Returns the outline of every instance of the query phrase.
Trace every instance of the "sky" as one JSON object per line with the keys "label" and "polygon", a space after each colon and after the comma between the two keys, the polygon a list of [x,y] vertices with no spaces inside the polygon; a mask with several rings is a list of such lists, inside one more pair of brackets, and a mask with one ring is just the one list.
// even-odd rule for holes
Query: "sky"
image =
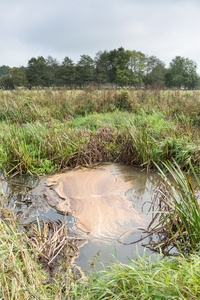
{"label": "sky", "polygon": [[122,47],[126,50],[133,50],[140,51],[149,56],[154,55],[164,62],[168,68],[171,60],[177,56],[181,56],[191,59],[196,62],[200,71],[200,0],[0,0],[0,66],[5,65],[12,67],[27,66],[28,60],[34,57],[42,56],[45,58],[51,56],[61,62],[67,56],[72,59],[75,63],[79,61],[81,55],[86,54],[94,58],[97,52],[106,50],[108,51]]}

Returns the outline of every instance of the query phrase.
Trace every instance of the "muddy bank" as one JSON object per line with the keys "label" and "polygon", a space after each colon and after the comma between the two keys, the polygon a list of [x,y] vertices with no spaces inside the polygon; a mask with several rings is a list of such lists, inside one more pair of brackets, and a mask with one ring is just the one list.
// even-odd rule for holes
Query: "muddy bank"
{"label": "muddy bank", "polygon": [[56,175],[51,177],[46,180],[47,191],[47,200],[50,206],[60,213],[73,215],[76,219],[76,227],[80,230],[95,237],[117,237],[123,232],[135,226],[139,226],[144,225],[145,221],[143,217],[133,208],[133,203],[127,199],[125,195],[132,186],[131,181],[126,181],[111,172],[111,166],[106,165],[95,169],[81,169],[63,174]]}

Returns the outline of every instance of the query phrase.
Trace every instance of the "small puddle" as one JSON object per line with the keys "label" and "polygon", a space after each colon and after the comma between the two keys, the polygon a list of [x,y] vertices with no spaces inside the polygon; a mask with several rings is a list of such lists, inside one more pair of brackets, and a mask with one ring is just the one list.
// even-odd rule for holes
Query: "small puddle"
{"label": "small puddle", "polygon": [[[4,189],[9,196],[10,206],[15,204],[16,210],[21,216],[22,222],[29,222],[35,220],[38,214],[41,220],[50,220],[55,221],[59,219],[67,222],[69,227],[73,229],[79,236],[85,238],[87,242],[80,249],[80,256],[74,261],[82,270],[86,272],[90,270],[89,262],[99,253],[98,260],[102,262],[114,261],[114,253],[119,261],[126,264],[131,258],[135,259],[138,251],[141,256],[145,250],[141,243],[137,243],[137,248],[133,242],[141,237],[141,231],[136,228],[146,228],[152,216],[146,214],[142,214],[142,207],[144,203],[150,202],[155,190],[158,186],[160,182],[160,178],[156,172],[147,174],[139,169],[128,166],[113,164],[105,164],[94,169],[82,168],[65,173],[43,178],[37,186],[37,181],[33,178],[20,179],[25,187],[21,195],[14,192],[13,190],[19,191],[20,185],[16,177],[4,183]],[[31,192],[27,194],[29,189],[29,185],[36,186]],[[144,211],[148,211],[148,204],[144,206]],[[147,249],[146,255],[153,253]],[[101,269],[100,263],[95,269]],[[30,204],[27,202],[30,198]]]}

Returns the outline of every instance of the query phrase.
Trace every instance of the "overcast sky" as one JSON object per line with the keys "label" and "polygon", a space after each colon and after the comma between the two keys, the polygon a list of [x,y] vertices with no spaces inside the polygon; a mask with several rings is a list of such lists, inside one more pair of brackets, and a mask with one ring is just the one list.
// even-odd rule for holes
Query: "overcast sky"
{"label": "overcast sky", "polygon": [[101,50],[105,50],[109,51],[122,46],[127,50],[133,50],[140,51],[147,55],[155,55],[168,65],[173,58],[178,55],[192,59],[197,63],[200,71],[200,0],[0,0],[0,65],[17,66],[27,66],[28,60],[33,57],[42,56],[46,58],[50,55],[55,58],[60,62],[68,55],[75,63],[80,59],[80,55],[86,54],[94,58],[96,53]]}

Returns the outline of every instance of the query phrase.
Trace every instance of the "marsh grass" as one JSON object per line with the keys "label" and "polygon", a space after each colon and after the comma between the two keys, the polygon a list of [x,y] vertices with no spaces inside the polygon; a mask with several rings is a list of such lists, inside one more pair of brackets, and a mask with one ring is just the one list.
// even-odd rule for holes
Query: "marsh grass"
{"label": "marsh grass", "polygon": [[0,286],[0,297],[3,299],[36,299],[40,300],[55,299],[65,299],[69,298],[69,291],[71,283],[75,280],[77,275],[72,270],[71,259],[77,255],[79,244],[83,243],[83,239],[81,239],[68,229],[65,223],[60,222],[56,223],[52,222],[39,222],[39,220],[31,224],[23,226],[24,230],[19,230],[19,223],[14,214],[14,210],[7,209],[7,200],[2,187],[2,192],[0,196]]}
{"label": "marsh grass", "polygon": [[159,251],[162,249],[162,252],[167,255],[176,253],[177,251],[183,255],[196,251],[199,251],[200,243],[200,210],[199,199],[200,182],[196,173],[191,164],[189,163],[192,172],[196,182],[195,188],[191,180],[191,176],[187,177],[176,162],[172,163],[168,162],[164,165],[168,172],[168,176],[159,168],[163,181],[162,185],[158,190],[151,205],[151,208],[154,214],[151,222],[145,232],[149,235],[153,235],[149,242],[147,244],[151,249]]}
{"label": "marsh grass", "polygon": [[49,173],[74,167],[78,164],[92,164],[107,161],[120,162],[143,167],[148,171],[154,167],[154,160],[161,167],[160,161],[175,159],[184,169],[189,170],[188,160],[190,160],[196,170],[200,169],[198,125],[200,112],[199,91],[161,91],[128,89],[118,90],[110,88],[99,90],[91,86],[79,91],[60,89],[0,91],[0,168],[7,171],[13,170],[22,174]]}
{"label": "marsh grass", "polygon": [[165,299],[199,299],[200,295],[200,257],[196,254],[186,259],[183,257],[165,258],[159,257],[155,259],[148,257],[139,257],[138,255],[137,261],[132,261],[126,265],[116,262],[108,266],[101,272],[91,274],[87,281],[81,280],[72,285],[71,294],[74,299],[113,299],[117,300],[122,299],[141,299],[139,300],[156,299],[160,300]]}
{"label": "marsh grass", "polygon": [[91,165],[92,164],[107,161],[111,161],[116,160],[126,141],[121,139],[122,132],[117,132],[114,128],[108,127],[102,127],[95,131],[94,132],[87,129],[71,129],[65,124],[58,124],[54,123],[50,124],[42,124],[38,122],[37,123],[25,124],[20,127],[5,125],[6,130],[2,137],[2,146],[1,159],[4,160],[4,164],[8,170],[16,168],[15,171],[18,170],[20,174],[27,173],[33,174],[36,173],[49,173],[56,170],[75,167],[76,165],[83,164]]}
{"label": "marsh grass", "polygon": [[199,151],[198,140],[192,139],[188,131],[180,124],[176,123],[172,120],[168,120],[163,112],[153,111],[152,114],[147,114],[143,112],[135,116],[134,122],[128,122],[127,125],[128,131],[131,137],[133,153],[135,153],[134,157],[134,161],[136,165],[142,166],[148,170],[153,169],[155,161],[159,167],[163,167],[161,161],[174,160],[187,170],[189,169],[188,161],[190,161],[194,164],[197,169],[199,168],[199,157],[198,153]]}
{"label": "marsh grass", "polygon": [[48,121],[54,119],[61,121],[70,119],[74,116],[84,116],[95,112],[102,113],[112,112],[116,109],[136,113],[140,112],[141,109],[146,112],[151,112],[156,109],[165,113],[169,118],[178,118],[182,121],[188,120],[194,124],[199,125],[200,105],[200,91],[186,91],[144,90],[127,89],[117,90],[113,88],[109,88],[100,90],[94,87],[86,87],[85,90],[45,89],[41,90],[28,90],[0,91],[0,120],[19,123],[32,122],[37,120],[44,121]]}
{"label": "marsh grass", "polygon": [[[1,273],[0,282],[0,296],[4,299],[55,299],[50,291],[53,288],[47,284],[48,279],[47,275],[43,272],[41,268],[34,260],[29,251],[27,247],[28,239],[24,232],[18,230],[16,221],[14,221],[14,216],[12,212],[6,209],[2,201],[0,212],[1,212],[0,229],[0,275]],[[55,284],[55,293],[56,291],[56,282]]]}
{"label": "marsh grass", "polygon": [[160,112],[154,111],[148,114],[143,111],[136,115],[132,113],[116,111],[116,112],[104,114],[94,114],[83,117],[79,117],[73,121],[69,121],[61,122],[53,120],[49,122],[42,122],[38,121],[19,125],[2,122],[0,134],[0,163],[7,171],[12,170],[17,171],[21,174],[26,173],[32,174],[39,173],[49,173],[83,164],[88,165],[107,161],[123,163],[131,165],[141,166],[149,170],[154,167],[153,161],[156,161],[161,167],[160,160],[170,160],[175,159],[184,169],[189,169],[188,158],[193,164],[198,171],[200,162],[199,151],[199,140],[181,125],[172,120],[168,120],[164,114]]}

